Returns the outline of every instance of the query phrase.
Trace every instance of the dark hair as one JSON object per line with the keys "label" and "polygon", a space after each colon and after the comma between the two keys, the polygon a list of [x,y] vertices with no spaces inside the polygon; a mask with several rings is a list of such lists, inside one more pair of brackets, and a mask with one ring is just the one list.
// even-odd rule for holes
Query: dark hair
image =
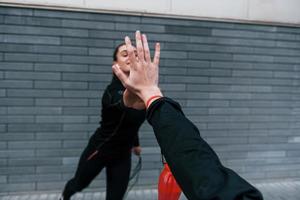
{"label": "dark hair", "polygon": [[127,44],[124,43],[122,43],[118,45],[115,49],[113,55],[113,61],[117,61],[117,54],[119,50],[120,47]]}

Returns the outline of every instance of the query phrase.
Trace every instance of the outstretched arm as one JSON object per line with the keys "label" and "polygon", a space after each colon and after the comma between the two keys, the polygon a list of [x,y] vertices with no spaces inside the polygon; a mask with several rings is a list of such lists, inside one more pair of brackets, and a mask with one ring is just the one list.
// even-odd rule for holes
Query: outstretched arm
{"label": "outstretched arm", "polygon": [[151,60],[150,53],[146,36],[136,32],[136,42],[138,58],[135,57],[131,43],[127,36],[125,40],[130,60],[132,64],[129,74],[125,74],[116,66],[113,67],[114,72],[119,78],[128,91],[137,95],[143,101],[147,108],[147,118],[154,130],[158,142],[174,176],[188,199],[196,200],[201,199],[211,200],[215,199],[226,200],[263,200],[262,196],[260,192],[230,169],[224,167],[215,153],[209,145],[200,137],[200,133],[195,125],[185,117],[179,105],[174,101],[163,96],[158,86],[158,68],[160,51],[159,44],[156,44],[154,60]]}

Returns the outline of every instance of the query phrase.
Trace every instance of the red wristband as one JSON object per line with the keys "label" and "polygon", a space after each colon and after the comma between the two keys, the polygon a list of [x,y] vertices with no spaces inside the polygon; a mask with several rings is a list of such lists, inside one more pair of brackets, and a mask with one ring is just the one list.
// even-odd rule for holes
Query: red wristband
{"label": "red wristband", "polygon": [[160,95],[155,95],[153,96],[152,96],[147,100],[146,104],[146,108],[148,108],[150,103],[153,99],[158,98],[156,99],[163,97]]}

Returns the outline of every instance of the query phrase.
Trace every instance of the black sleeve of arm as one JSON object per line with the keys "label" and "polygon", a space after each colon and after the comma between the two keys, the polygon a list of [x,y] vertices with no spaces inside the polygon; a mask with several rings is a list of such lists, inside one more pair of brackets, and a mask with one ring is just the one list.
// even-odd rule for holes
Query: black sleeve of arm
{"label": "black sleeve of arm", "polygon": [[139,137],[138,132],[134,138],[133,145],[135,147],[136,147],[140,146],[139,139]]}
{"label": "black sleeve of arm", "polygon": [[202,199],[209,200],[215,199],[224,200],[262,200],[263,198],[260,192],[232,170],[224,167],[221,163],[218,157],[211,147],[202,139],[196,126],[184,116],[184,115],[179,104],[168,98],[163,97],[153,102],[147,111],[147,118],[154,130],[155,135],[167,162],[178,183],[182,189],[187,198],[193,200],[198,200]]}

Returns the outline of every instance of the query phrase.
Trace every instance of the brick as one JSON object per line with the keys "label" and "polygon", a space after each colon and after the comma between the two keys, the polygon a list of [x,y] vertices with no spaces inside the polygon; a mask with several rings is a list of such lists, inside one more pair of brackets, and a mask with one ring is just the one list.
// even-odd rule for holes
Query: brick
{"label": "brick", "polygon": [[86,116],[56,116],[52,115],[50,116],[36,116],[36,122],[39,123],[87,123],[88,121],[88,117]]}
{"label": "brick", "polygon": [[80,89],[88,89],[88,84],[85,82],[80,82],[62,81],[35,81],[34,86],[35,88],[44,89]]}
{"label": "brick", "polygon": [[58,90],[46,90],[28,89],[8,89],[7,94],[8,97],[61,97],[62,95],[62,91]]}
{"label": "brick", "polygon": [[184,84],[160,84],[160,88],[163,90],[172,91],[184,91],[186,89],[186,85]]}
{"label": "brick", "polygon": [[233,70],[232,75],[234,77],[254,77],[259,78],[263,77],[268,78],[273,76],[273,72],[269,71],[256,71],[240,70]]}
{"label": "brick", "polygon": [[42,54],[38,54],[20,53],[5,53],[4,57],[5,61],[14,61],[31,62],[59,62],[60,60],[60,56],[58,55]]}
{"label": "brick", "polygon": [[33,86],[33,81],[26,81],[28,80],[24,81],[10,80],[0,80],[0,88],[32,88]]}
{"label": "brick", "polygon": [[299,73],[291,72],[276,72],[272,73],[274,74],[273,76],[277,78],[284,78],[295,79],[299,79],[300,76]]}
{"label": "brick", "polygon": [[88,30],[83,30],[63,28],[57,28],[41,27],[25,26],[17,25],[19,26],[13,25],[0,25],[0,28],[2,28],[5,30],[1,30],[0,33],[4,33],[17,34],[21,32],[21,30],[23,34],[33,34],[31,35],[37,34],[41,36],[45,35],[48,36],[62,36],[81,37],[87,37],[88,35]]}
{"label": "brick", "polygon": [[35,119],[34,120],[34,116],[3,116],[5,117],[1,117],[0,122],[1,123],[34,123]]}
{"label": "brick", "polygon": [[110,75],[101,74],[89,73],[63,73],[62,79],[64,80],[71,81],[99,81],[99,80],[107,82],[111,80],[112,78],[112,76]]}
{"label": "brick", "polygon": [[3,192],[7,192],[24,191],[33,191],[35,188],[35,184],[33,183],[18,183],[12,184],[14,183],[9,183],[7,184],[0,184],[1,190]]}
{"label": "brick", "polygon": [[256,55],[233,55],[233,60],[236,61],[242,61],[259,62],[271,62],[271,63],[275,61],[276,63],[276,58],[275,58],[272,56]]}
{"label": "brick", "polygon": [[230,54],[226,53],[205,53],[203,52],[199,53],[194,52],[190,52],[188,53],[188,57],[189,59],[198,60],[210,60],[227,61],[231,61],[233,60],[235,55],[234,56]]}
{"label": "brick", "polygon": [[[118,40],[123,39],[128,33],[129,35],[129,32],[127,33],[123,31],[123,32],[112,31],[102,30],[89,30],[89,36],[92,38],[110,39],[112,39]],[[114,44],[116,43],[113,43],[112,46],[107,46],[109,47],[113,47],[115,46]],[[130,31],[130,34],[132,34],[132,31]],[[121,43],[120,41],[118,44]],[[123,40],[122,42],[124,42]]]}
{"label": "brick", "polygon": [[76,123],[78,124],[64,124],[63,127],[63,131],[68,131],[66,132],[73,131],[89,131],[87,132],[95,131],[95,130],[97,127],[97,125],[93,124],[82,124]]}
{"label": "brick", "polygon": [[[67,140],[69,141],[64,141],[63,144],[63,148],[83,148],[87,145],[87,141],[83,140],[85,141],[72,140],[74,141],[71,140]],[[65,161],[64,163],[66,164]]]}
{"label": "brick", "polygon": [[18,24],[25,25],[42,26],[49,26],[60,27],[61,25],[61,21],[60,19],[48,18],[43,18],[28,16],[14,16],[8,15],[6,16],[5,17],[5,24]]}
{"label": "brick", "polygon": [[3,70],[16,70],[25,71],[29,71],[33,70],[33,64],[29,63],[21,63],[5,62],[1,62],[0,65],[0,69]]}
{"label": "brick", "polygon": [[100,113],[100,100],[97,101],[99,102],[97,106],[98,107],[75,107],[77,108],[69,107],[63,108],[63,113],[66,115],[99,115]]}
{"label": "brick", "polygon": [[8,106],[16,106],[18,105],[31,106],[35,103],[34,102],[33,98],[0,98],[0,107],[1,105]]}
{"label": "brick", "polygon": [[[42,44],[59,45],[60,43],[60,38],[58,37],[43,36],[25,35],[17,35],[7,34],[9,35],[5,35],[4,38],[5,42],[11,43],[26,44]],[[22,31],[21,29],[20,31]]]}
{"label": "brick", "polygon": [[4,89],[0,89],[0,97],[5,97],[6,95],[6,90]]}
{"label": "brick", "polygon": [[284,55],[289,56],[295,56],[299,55],[300,51],[295,49],[289,49],[273,48],[254,48],[253,53],[255,54],[272,55],[276,55],[280,56]]}
{"label": "brick", "polygon": [[64,91],[63,93],[63,97],[67,97],[68,98],[72,97],[85,98],[83,97],[90,98],[96,98],[102,95],[98,93],[100,92],[96,90],[93,91],[91,90],[89,91]]}
{"label": "brick", "polygon": [[283,157],[287,154],[286,153],[285,151],[266,151],[264,152],[248,152],[248,156],[249,158],[260,157],[264,158],[265,157]]}
{"label": "brick", "polygon": [[[223,69],[223,68],[231,70],[229,69],[253,69],[253,64],[249,63],[241,62],[219,61],[211,61],[211,67],[213,68],[217,68],[215,69],[219,68]],[[259,64],[258,62],[257,66]],[[259,68],[260,70],[260,67]]]}
{"label": "brick", "polygon": [[59,174],[45,174],[41,175],[28,175],[10,176],[9,178],[9,182],[11,183],[15,183],[32,182],[42,182],[53,181],[57,181],[61,179],[61,175]]}
{"label": "brick", "polygon": [[259,144],[262,143],[286,143],[287,139],[286,137],[271,137],[271,138],[267,136],[262,136],[264,137],[249,137],[249,143]]}
{"label": "brick", "polygon": [[183,51],[163,51],[162,53],[161,51],[160,57],[163,58],[169,58],[182,59],[186,59],[187,57],[187,53]]}
{"label": "brick", "polygon": [[158,72],[162,75],[186,75],[187,73],[187,69],[183,68],[173,68],[167,67],[169,68],[160,68],[160,72]]}
{"label": "brick", "polygon": [[184,26],[166,25],[165,28],[165,33],[170,34],[176,34],[189,35],[193,35],[210,36],[212,34],[212,30],[209,28],[198,27]]}
{"label": "brick", "polygon": [[88,69],[88,65],[82,64],[76,65],[78,64],[64,64],[58,63],[54,64],[48,63],[36,63],[34,66],[34,70],[37,71],[44,71],[51,72],[49,71],[60,72],[87,72],[89,68]]}
{"label": "brick", "polygon": [[72,172],[76,170],[75,166],[67,165],[68,166],[64,165],[66,166],[37,166],[36,169],[37,169],[36,172],[37,174],[46,173],[68,173]]}
{"label": "brick", "polygon": [[4,184],[7,183],[7,176],[0,176],[0,184]]}
{"label": "brick", "polygon": [[21,132],[19,131],[28,132],[36,131],[41,132],[52,132],[52,131],[56,132],[60,132],[62,129],[62,125],[58,124],[40,124],[42,123],[36,124],[32,124],[26,123],[28,124],[15,124],[17,125],[12,124],[8,124],[8,131],[11,132]]}
{"label": "brick", "polygon": [[[34,157],[36,158],[14,158],[9,160],[9,165],[17,167],[22,166],[26,167],[27,166],[39,166],[60,165],[61,163],[61,159],[57,158],[45,158],[47,157],[38,158]],[[53,150],[52,148],[51,150]]]}
{"label": "brick", "polygon": [[[60,133],[50,132],[46,132],[36,133],[36,140],[69,140],[67,139],[73,140],[77,140],[75,139],[82,140],[88,140],[88,134],[83,132],[77,132],[73,131],[71,132],[64,132]],[[69,151],[66,149],[62,150],[65,151]],[[53,151],[53,149],[50,150]]]}
{"label": "brick", "polygon": [[61,146],[61,142],[59,141],[21,141],[23,142],[15,141],[10,141],[12,142],[8,142],[8,149],[14,150],[17,149],[38,149],[44,149],[59,148]]}
{"label": "brick", "polygon": [[[140,24],[122,23],[116,23],[115,25],[115,29],[118,31],[127,31],[132,32],[132,30],[141,30],[142,32],[146,32],[147,34],[152,33],[164,33],[165,31],[165,26],[159,25]],[[151,39],[150,37],[149,39]]]}
{"label": "brick", "polygon": [[40,80],[60,80],[60,73],[52,72],[6,72],[5,74],[5,78],[8,79],[22,79],[29,80],[27,79]]}
{"label": "brick", "polygon": [[[85,97],[80,99],[78,98],[74,99],[74,98],[39,98],[36,99],[36,105],[39,106],[61,106],[66,107],[73,106],[87,106],[88,104],[88,100],[83,98],[85,98]],[[76,109],[75,107],[74,109]]]}
{"label": "brick", "polygon": [[0,150],[0,158],[5,158],[9,157],[9,158],[26,157],[33,157],[34,155],[34,150],[26,150],[22,149],[24,150]]}
{"label": "brick", "polygon": [[103,64],[105,65],[100,64],[98,65],[89,65],[89,72],[98,73],[102,73],[107,74],[112,73],[112,70],[111,65],[109,65]]}
{"label": "brick", "polygon": [[65,63],[83,64],[107,64],[111,65],[112,61],[111,57],[107,57],[91,56],[75,56],[63,55],[62,58],[62,62]]}
{"label": "brick", "polygon": [[28,107],[23,107],[17,106],[19,107],[8,107],[8,114],[11,115],[55,115],[62,114],[62,108],[58,107],[44,107],[40,106]]}
{"label": "brick", "polygon": [[34,52],[39,53],[59,54],[63,54],[70,55],[70,54],[75,55],[87,55],[88,53],[88,49],[84,47],[75,47],[57,46],[47,46],[47,48],[46,48],[43,46],[35,46],[34,48]]}
{"label": "brick", "polygon": [[0,14],[9,15],[26,16],[32,16],[33,14],[33,9],[28,9],[13,7],[6,7],[4,6],[0,8]]}
{"label": "brick", "polygon": [[79,28],[90,29],[113,30],[115,27],[114,23],[105,22],[95,21],[91,21],[75,20],[63,19],[62,22],[62,26],[64,27]]}
{"label": "brick", "polygon": [[251,94],[243,93],[235,93],[225,92],[227,93],[213,92],[215,93],[210,93],[209,96],[210,99],[226,99],[224,100],[229,99],[251,99],[252,97],[252,95]]}
{"label": "brick", "polygon": [[223,100],[187,100],[187,106],[190,107],[228,107],[229,103],[229,101]]}
{"label": "brick", "polygon": [[13,175],[20,174],[31,174],[35,172],[33,171],[35,171],[33,166],[30,167],[26,166],[27,167],[23,166],[21,166],[15,167],[17,166],[2,167],[1,165],[0,170],[0,174],[4,174],[8,175],[15,174]]}
{"label": "brick", "polygon": [[238,114],[239,115],[245,115],[250,114],[250,109],[246,108],[209,108],[209,114],[213,115],[217,114],[230,115]]}
{"label": "brick", "polygon": [[5,141],[19,141],[20,139],[21,137],[23,141],[35,140],[34,139],[34,134],[32,133],[13,133],[9,132],[11,133],[6,133],[1,135],[1,138]]}
{"label": "brick", "polygon": [[223,77],[227,77],[232,75],[232,72],[230,70],[214,69],[204,69],[198,68],[200,69],[193,68],[191,69],[187,69],[187,75],[192,75],[207,76],[211,76],[215,77],[219,76]]}
{"label": "brick", "polygon": [[[72,157],[80,155],[82,153],[82,149],[73,149],[69,148],[71,149],[60,149],[56,150],[50,149],[41,149],[37,151],[37,157],[47,158],[50,157],[55,157],[57,160],[57,157],[63,157],[67,156],[69,157],[74,156]],[[61,158],[60,161],[61,163]]]}
{"label": "brick", "polygon": [[190,76],[189,77],[187,76],[184,77],[180,76],[166,76],[162,78],[165,83],[180,83],[178,84],[183,83],[208,83],[208,78],[206,77]]}
{"label": "brick", "polygon": [[[0,142],[0,149],[7,149],[7,143],[5,142]],[[1,120],[1,119],[0,118],[0,120]]]}
{"label": "brick", "polygon": [[2,132],[6,132],[7,131],[6,126],[7,125],[4,125],[0,124],[0,134]]}
{"label": "brick", "polygon": [[177,98],[181,98],[183,97],[189,99],[199,99],[197,100],[203,99],[207,99],[209,98],[209,94],[208,93],[192,92],[187,92],[179,91],[181,92],[173,91],[166,91],[163,93],[167,95],[166,96]]}
{"label": "brick", "polygon": [[176,42],[180,41],[184,43],[185,42],[190,42],[190,36],[179,35],[167,34],[159,34],[149,33],[148,35],[147,33],[147,38],[151,38],[151,40],[156,41],[160,41],[161,43],[166,42]]}
{"label": "brick", "polygon": [[52,19],[58,18],[58,19],[62,18],[79,19],[88,19],[89,13],[83,12],[70,12],[55,10],[50,10],[37,9],[33,10],[33,15],[37,17],[44,17]]}
{"label": "brick", "polygon": [[88,54],[91,55],[108,56],[112,56],[113,54],[113,52],[114,50],[110,48],[109,49],[107,48],[98,48],[90,47],[88,50]]}
{"label": "brick", "polygon": [[256,32],[252,31],[238,30],[214,29],[212,31],[212,35],[215,36],[235,37],[252,38],[257,38],[262,39],[260,38],[276,39],[276,34],[274,33]]}
{"label": "brick", "polygon": [[292,41],[294,42],[286,41],[276,41],[276,45],[277,47],[290,48],[299,48],[300,44],[300,42],[298,42]]}
{"label": "brick", "polygon": [[113,48],[114,46],[114,42],[112,40],[102,39],[95,39],[79,38],[75,38],[63,37],[61,40],[62,45],[82,46],[85,47],[108,47]]}
{"label": "brick", "polygon": [[270,86],[242,86],[235,85],[231,86],[230,92],[231,91],[238,92],[257,92],[255,93],[262,92],[270,92],[272,91],[272,87]]}

